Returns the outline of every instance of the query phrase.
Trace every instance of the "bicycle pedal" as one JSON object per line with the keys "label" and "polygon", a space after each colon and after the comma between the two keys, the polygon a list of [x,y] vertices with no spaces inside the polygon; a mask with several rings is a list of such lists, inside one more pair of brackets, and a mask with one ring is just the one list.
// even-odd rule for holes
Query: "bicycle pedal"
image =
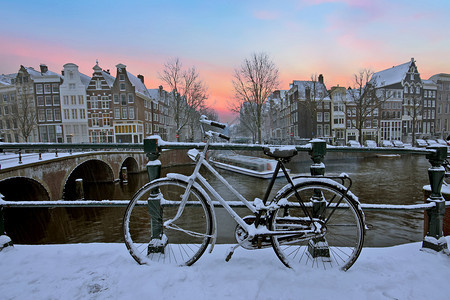
{"label": "bicycle pedal", "polygon": [[239,245],[231,247],[230,247],[228,251],[228,253],[225,259],[226,262],[228,262],[231,258],[234,253],[235,250]]}

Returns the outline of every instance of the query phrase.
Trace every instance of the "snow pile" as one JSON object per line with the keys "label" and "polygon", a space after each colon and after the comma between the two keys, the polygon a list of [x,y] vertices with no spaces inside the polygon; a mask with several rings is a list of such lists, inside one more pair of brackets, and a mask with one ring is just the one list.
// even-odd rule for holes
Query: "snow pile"
{"label": "snow pile", "polygon": [[228,264],[224,260],[229,245],[216,245],[212,254],[205,253],[192,267],[140,266],[131,257],[123,244],[96,244],[47,245],[18,245],[0,251],[0,299],[206,299],[330,299],[340,297],[347,299],[450,299],[450,286],[447,281],[450,274],[450,256],[420,251],[421,243],[416,243],[386,248],[364,248],[360,257],[353,267],[347,272],[314,270],[306,267],[302,270],[294,271],[283,266],[271,249],[253,251],[238,249]]}

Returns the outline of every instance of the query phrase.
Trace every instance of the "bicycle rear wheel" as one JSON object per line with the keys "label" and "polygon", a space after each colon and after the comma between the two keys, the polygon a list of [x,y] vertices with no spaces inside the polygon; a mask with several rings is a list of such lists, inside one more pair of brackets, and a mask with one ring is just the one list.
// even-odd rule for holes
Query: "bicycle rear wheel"
{"label": "bicycle rear wheel", "polygon": [[125,243],[132,257],[140,264],[158,263],[176,265],[191,265],[200,258],[206,249],[212,236],[213,224],[210,207],[202,194],[192,186],[188,200],[179,217],[170,225],[166,227],[165,222],[175,218],[179,210],[183,194],[186,192],[187,184],[182,181],[174,179],[163,179],[146,184],[134,195],[126,210],[123,221],[123,231]]}
{"label": "bicycle rear wheel", "polygon": [[351,194],[345,194],[345,188],[337,184],[311,180],[298,183],[295,187],[280,193],[275,200],[284,205],[273,213],[270,224],[270,230],[293,230],[307,223],[312,228],[307,214],[300,206],[295,194],[297,193],[305,204],[306,210],[323,228],[321,237],[304,237],[272,236],[271,239],[273,248],[279,258],[287,267],[294,268],[308,266],[323,269],[339,269],[346,270],[352,266],[360,254],[364,240],[364,219],[362,211],[358,203]]}

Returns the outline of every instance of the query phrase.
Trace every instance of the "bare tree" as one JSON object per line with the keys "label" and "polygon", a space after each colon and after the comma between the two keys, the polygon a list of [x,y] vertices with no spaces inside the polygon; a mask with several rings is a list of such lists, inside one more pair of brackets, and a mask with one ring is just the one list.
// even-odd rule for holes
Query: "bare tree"
{"label": "bare tree", "polygon": [[374,72],[369,69],[363,69],[358,74],[354,74],[354,84],[353,88],[348,90],[349,98],[345,100],[347,108],[355,108],[356,119],[354,124],[352,121],[352,126],[358,130],[359,136],[359,142],[363,144],[363,131],[366,127],[366,121],[371,120],[375,111],[380,110],[381,106],[389,99],[385,89],[377,88],[377,84],[374,80],[370,81]]}
{"label": "bare tree", "polygon": [[190,121],[194,116],[196,111],[203,105],[208,97],[208,87],[200,80],[199,75],[195,67],[184,70],[181,62],[178,57],[165,63],[163,71],[159,74],[159,78],[169,85],[169,87],[173,94],[174,104],[172,108],[174,113],[173,117],[176,125],[176,133],[179,139],[181,132],[186,125],[191,127],[190,134],[190,139],[194,138],[193,132],[194,130],[192,123],[192,127]]}
{"label": "bare tree", "polygon": [[406,102],[404,106],[405,110],[405,114],[410,118],[410,123],[407,129],[407,131],[411,132],[412,136],[412,145],[415,145],[416,135],[418,131],[419,122],[422,118],[423,112],[423,106],[422,104],[423,100],[420,94],[411,94],[405,98],[405,102]]}
{"label": "bare tree", "polygon": [[26,143],[37,125],[37,113],[35,107],[34,100],[28,91],[28,88],[24,87],[18,94],[16,101],[12,101],[11,106],[11,123],[16,125],[19,135]]}
{"label": "bare tree", "polygon": [[245,60],[239,68],[234,70],[233,81],[236,102],[232,103],[230,109],[235,112],[240,113],[242,118],[241,122],[252,134],[254,138],[260,143],[262,142],[262,117],[263,105],[272,92],[278,88],[279,82],[279,73],[278,69],[268,55],[264,53],[253,53],[250,58]]}

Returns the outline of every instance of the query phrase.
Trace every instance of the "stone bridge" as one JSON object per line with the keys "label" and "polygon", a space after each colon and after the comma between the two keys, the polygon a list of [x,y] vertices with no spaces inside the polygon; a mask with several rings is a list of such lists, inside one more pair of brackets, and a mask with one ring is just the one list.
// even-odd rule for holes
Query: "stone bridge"
{"label": "stone bridge", "polygon": [[40,158],[38,154],[31,153],[23,154],[22,163],[18,163],[18,156],[12,157],[0,154],[0,193],[4,196],[4,200],[19,201],[42,201],[66,199],[71,201],[76,193],[76,180],[81,178],[85,182],[111,182],[118,181],[125,173],[121,171],[126,168],[127,173],[135,173],[144,171],[148,160],[144,152],[140,151],[94,151],[96,152],[68,153],[44,153]]}

